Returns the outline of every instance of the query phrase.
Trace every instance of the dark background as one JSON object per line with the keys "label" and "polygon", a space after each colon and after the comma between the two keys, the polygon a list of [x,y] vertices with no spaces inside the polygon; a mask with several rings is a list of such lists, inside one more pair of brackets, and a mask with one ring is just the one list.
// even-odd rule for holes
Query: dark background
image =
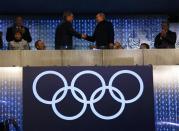
{"label": "dark background", "polygon": [[178,9],[179,4],[178,0],[1,0],[0,3],[0,12],[3,13],[60,13],[65,10],[71,10],[77,13],[95,13],[99,11],[102,11],[108,13],[116,13],[121,14],[126,13],[128,14],[133,13],[131,14],[138,13],[151,13],[149,14],[156,13],[165,13],[174,14],[179,13],[179,7]]}
{"label": "dark background", "polygon": [[[23,102],[24,110],[23,117],[24,115],[23,123],[24,131],[110,131],[108,130],[117,131],[154,131],[155,127],[154,114],[153,84],[152,71],[152,67],[148,66],[142,67],[139,66],[135,67],[75,67],[35,68],[24,68],[23,75]],[[79,72],[85,70],[92,70],[97,72],[102,75],[105,80],[106,84],[108,84],[110,79],[113,74],[120,70],[124,70],[125,69],[132,70],[136,72],[140,75],[143,80],[144,84],[144,92],[141,98],[137,101],[131,104],[126,104],[124,111],[118,118],[108,121],[100,119],[94,115],[91,111],[89,104],[86,111],[79,119],[73,121],[69,121],[63,120],[57,117],[54,113],[51,106],[40,103],[34,96],[32,92],[32,85],[33,81],[38,74],[44,71],[48,70],[52,70],[57,71],[64,75],[70,85],[72,78]],[[135,77],[125,74],[118,77],[114,80],[113,86],[119,89],[124,95],[126,99],[130,99],[136,96],[139,90],[139,84]],[[37,89],[39,94],[46,100],[50,100],[54,94],[58,89],[63,87],[63,82],[57,77],[52,75],[48,75],[39,80]],[[90,75],[84,75],[77,80],[75,86],[83,91],[87,97],[88,101],[93,91],[101,86],[99,79],[94,76]],[[121,104],[115,101],[110,95],[107,90],[106,93],[102,100],[95,104],[97,111],[104,115],[111,115],[117,112],[121,106]],[[82,104],[76,101],[73,97],[69,91],[64,100],[56,105],[60,112],[66,115],[73,115],[79,113],[82,107]]]}

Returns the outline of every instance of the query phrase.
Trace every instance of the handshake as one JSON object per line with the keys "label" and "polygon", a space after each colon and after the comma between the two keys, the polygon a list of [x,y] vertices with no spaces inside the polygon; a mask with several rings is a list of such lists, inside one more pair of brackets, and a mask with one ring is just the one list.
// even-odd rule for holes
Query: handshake
{"label": "handshake", "polygon": [[86,39],[87,37],[87,35],[86,34],[82,34],[81,37],[82,39]]}

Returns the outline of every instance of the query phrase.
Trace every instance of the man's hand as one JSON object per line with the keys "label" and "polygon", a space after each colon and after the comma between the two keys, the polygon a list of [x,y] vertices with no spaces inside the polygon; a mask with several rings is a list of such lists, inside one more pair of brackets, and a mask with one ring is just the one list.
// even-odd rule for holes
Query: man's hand
{"label": "man's hand", "polygon": [[85,39],[87,38],[87,35],[86,34],[82,34],[82,38]]}

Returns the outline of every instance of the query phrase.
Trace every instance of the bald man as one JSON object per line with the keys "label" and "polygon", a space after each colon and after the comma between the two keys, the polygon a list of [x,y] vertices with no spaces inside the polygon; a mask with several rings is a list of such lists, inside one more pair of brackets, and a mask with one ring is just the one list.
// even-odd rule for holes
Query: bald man
{"label": "bald man", "polygon": [[161,25],[162,29],[162,31],[156,36],[154,45],[155,47],[155,48],[159,49],[174,48],[175,48],[175,45],[177,38],[176,32],[174,32],[170,31],[169,26],[169,22],[167,21],[163,21]]}
{"label": "bald man", "polygon": [[92,36],[87,36],[89,35],[83,36],[82,36],[84,39],[92,42],[96,42],[96,48],[99,49],[108,49],[113,47],[114,39],[114,31],[113,24],[111,22],[107,21],[104,13],[99,13],[96,15],[96,19],[97,23],[98,23]]}

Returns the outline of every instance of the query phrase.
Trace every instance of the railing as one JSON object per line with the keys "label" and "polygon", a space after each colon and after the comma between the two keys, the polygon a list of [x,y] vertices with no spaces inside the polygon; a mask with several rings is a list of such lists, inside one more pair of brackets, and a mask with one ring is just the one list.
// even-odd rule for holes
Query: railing
{"label": "railing", "polygon": [[0,51],[0,67],[25,66],[104,66],[129,65],[146,65],[150,64],[155,65],[175,65],[179,64],[179,49],[161,49],[141,50],[135,49],[137,50],[61,50],[57,51],[53,50],[37,51]]}

